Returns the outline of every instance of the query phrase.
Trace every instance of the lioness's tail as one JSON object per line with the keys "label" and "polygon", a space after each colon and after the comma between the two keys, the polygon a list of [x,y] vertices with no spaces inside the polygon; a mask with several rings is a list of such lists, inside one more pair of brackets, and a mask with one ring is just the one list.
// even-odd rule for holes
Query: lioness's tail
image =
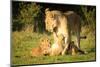
{"label": "lioness's tail", "polygon": [[86,39],[88,37],[84,36],[80,36],[80,39]]}

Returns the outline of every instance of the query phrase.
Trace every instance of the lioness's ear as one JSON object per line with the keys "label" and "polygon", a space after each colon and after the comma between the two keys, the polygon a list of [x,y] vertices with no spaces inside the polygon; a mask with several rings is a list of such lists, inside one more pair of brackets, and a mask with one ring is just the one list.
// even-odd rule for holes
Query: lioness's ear
{"label": "lioness's ear", "polygon": [[45,12],[49,11],[49,8],[47,8],[46,7]]}
{"label": "lioness's ear", "polygon": [[46,8],[45,10],[45,14],[51,13],[50,12],[49,8]]}

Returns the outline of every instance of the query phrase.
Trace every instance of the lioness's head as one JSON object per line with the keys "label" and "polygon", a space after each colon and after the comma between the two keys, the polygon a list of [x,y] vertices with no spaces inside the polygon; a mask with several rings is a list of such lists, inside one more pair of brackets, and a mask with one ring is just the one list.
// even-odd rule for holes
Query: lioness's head
{"label": "lioness's head", "polygon": [[57,19],[54,12],[49,10],[49,9],[48,7],[45,11],[45,22],[46,30],[50,31],[48,32],[53,32],[53,30],[56,26],[57,28]]}

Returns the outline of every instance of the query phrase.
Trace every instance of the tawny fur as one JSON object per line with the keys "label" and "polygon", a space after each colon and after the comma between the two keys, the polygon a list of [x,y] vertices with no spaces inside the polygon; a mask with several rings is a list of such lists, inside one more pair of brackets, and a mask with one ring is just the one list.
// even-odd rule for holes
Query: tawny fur
{"label": "tawny fur", "polygon": [[63,45],[64,43],[63,36],[58,36],[58,40],[51,46],[50,56],[55,56],[60,55],[63,50]]}
{"label": "tawny fur", "polygon": [[75,42],[77,47],[80,48],[80,29],[81,29],[80,25],[81,21],[80,20],[80,16],[73,11],[68,11],[64,13],[60,12],[62,11],[54,10],[51,11],[48,9],[45,10],[45,16],[46,14],[45,18],[45,22],[46,30],[50,31],[48,32],[53,32],[54,37],[54,41],[55,43],[58,38],[57,36],[62,35],[64,36],[65,44],[65,46],[62,52],[62,55],[64,55],[66,50],[68,49],[68,45],[70,44],[71,40],[71,32],[75,33],[76,37],[76,41]]}
{"label": "tawny fur", "polygon": [[36,56],[36,57],[45,55],[49,53],[50,46],[50,42],[48,38],[43,38],[39,40],[41,41],[40,42],[38,47],[34,48],[32,48],[31,54],[32,56]]}
{"label": "tawny fur", "polygon": [[37,48],[32,48],[31,55],[32,56],[38,57],[39,56],[43,56],[43,53],[41,48],[39,47],[35,47]]}

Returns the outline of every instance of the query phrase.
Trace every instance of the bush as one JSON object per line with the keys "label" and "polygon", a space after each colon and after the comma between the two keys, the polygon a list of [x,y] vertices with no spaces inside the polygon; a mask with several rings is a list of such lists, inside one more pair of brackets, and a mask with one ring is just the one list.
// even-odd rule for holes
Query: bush
{"label": "bush", "polygon": [[[15,20],[15,18],[13,18],[13,30],[19,30],[19,29],[28,30],[28,29],[32,31],[37,31],[42,28],[43,29],[43,25],[41,26],[42,23],[43,23],[43,21],[41,21],[41,19],[39,19],[41,17],[41,13],[42,13],[41,10],[42,7],[38,5],[36,3],[26,3],[26,2],[20,2],[19,5],[18,9],[19,9],[19,13]],[[39,26],[40,25],[40,26]]]}
{"label": "bush", "polygon": [[84,19],[82,24],[88,27],[88,29],[89,27],[91,31],[95,31],[96,23],[96,18],[95,14],[96,16],[95,12],[96,14],[96,9],[91,7],[81,6],[81,9],[83,13],[83,16],[86,18]]}

